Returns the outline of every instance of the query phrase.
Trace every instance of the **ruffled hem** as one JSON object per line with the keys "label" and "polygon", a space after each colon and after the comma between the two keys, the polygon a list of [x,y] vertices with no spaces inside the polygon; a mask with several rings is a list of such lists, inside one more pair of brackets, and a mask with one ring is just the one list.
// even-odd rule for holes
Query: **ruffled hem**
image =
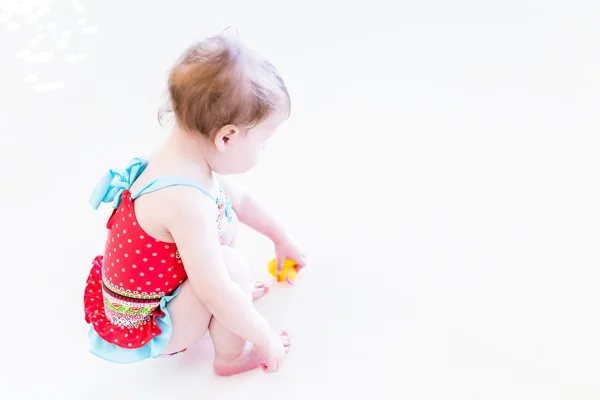
{"label": "ruffled hem", "polygon": [[84,297],[84,304],[85,320],[89,324],[100,340],[104,340],[108,344],[128,350],[141,348],[157,337],[164,333],[161,327],[160,319],[165,317],[166,313],[164,307],[168,301],[165,297],[171,298],[176,295],[177,290],[170,296],[166,296],[161,299],[160,304],[151,314],[151,318],[139,326],[135,327],[127,327],[114,324],[106,317],[102,287],[102,256],[99,256],[94,259],[92,268],[88,277]]}
{"label": "ruffled hem", "polygon": [[147,359],[164,357],[164,352],[172,336],[172,324],[170,315],[167,309],[167,304],[178,295],[181,285],[171,295],[163,297],[160,302],[160,308],[164,314],[164,316],[156,318],[156,322],[162,333],[149,340],[143,347],[132,349],[128,349],[120,347],[108,342],[100,337],[94,328],[93,323],[90,327],[88,335],[90,340],[90,352],[98,357],[111,362],[123,364],[138,362]]}

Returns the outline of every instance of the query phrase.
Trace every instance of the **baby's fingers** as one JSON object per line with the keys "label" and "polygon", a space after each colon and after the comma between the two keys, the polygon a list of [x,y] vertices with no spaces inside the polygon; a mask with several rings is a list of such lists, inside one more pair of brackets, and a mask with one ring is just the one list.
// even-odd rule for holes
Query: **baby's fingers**
{"label": "baby's fingers", "polygon": [[277,362],[266,364],[268,363],[264,362],[259,365],[261,370],[266,373],[269,374],[276,373],[278,369],[279,365]]}
{"label": "baby's fingers", "polygon": [[285,257],[283,256],[277,256],[276,259],[276,269],[277,273],[281,273],[282,272],[285,259]]}
{"label": "baby's fingers", "polygon": [[296,262],[296,268],[297,270],[301,270],[302,268],[306,267],[307,263],[308,263],[306,253],[302,253],[302,254]]}
{"label": "baby's fingers", "polygon": [[268,373],[268,367],[266,363],[264,362],[263,362],[259,364],[260,369],[264,372],[267,373]]}

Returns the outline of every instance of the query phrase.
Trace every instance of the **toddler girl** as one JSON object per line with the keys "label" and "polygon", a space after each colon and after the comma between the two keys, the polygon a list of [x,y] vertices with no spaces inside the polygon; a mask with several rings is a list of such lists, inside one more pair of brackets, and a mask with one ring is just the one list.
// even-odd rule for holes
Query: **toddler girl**
{"label": "toddler girl", "polygon": [[301,269],[306,263],[304,254],[286,231],[247,191],[221,176],[242,173],[254,167],[265,143],[290,114],[290,99],[285,85],[276,69],[267,61],[235,39],[219,35],[197,43],[186,51],[171,71],[168,84],[171,110],[175,117],[173,130],[164,143],[149,160],[134,158],[126,169],[109,171],[96,187],[90,200],[95,209],[103,202],[110,203],[114,210],[107,223],[108,233],[104,255],[96,257],[87,281],[84,298],[86,323],[90,324],[91,353],[118,364],[179,354],[209,331],[215,349],[214,370],[218,375],[231,375],[259,367],[270,374],[278,371],[291,345],[287,332],[275,333],[253,306],[253,301],[267,293],[268,287],[259,283],[252,285],[246,263],[235,249],[238,220],[274,241],[279,269],[285,258],[294,259]]}

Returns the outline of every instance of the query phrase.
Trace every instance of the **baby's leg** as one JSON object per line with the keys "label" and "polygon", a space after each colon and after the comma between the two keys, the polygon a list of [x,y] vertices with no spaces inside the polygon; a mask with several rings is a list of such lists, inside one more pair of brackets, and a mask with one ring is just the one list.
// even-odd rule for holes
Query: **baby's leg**
{"label": "baby's leg", "polygon": [[[237,217],[234,217],[228,226],[222,238],[221,239],[221,243],[226,250],[228,247],[235,248],[237,244],[238,231],[239,223]],[[267,294],[270,288],[262,282],[254,281],[253,285],[252,296],[255,301]],[[247,265],[245,263],[237,265],[237,264],[229,266],[230,273],[234,274],[237,272],[231,270],[239,267],[247,269]],[[248,282],[250,282],[250,278],[248,274]]]}
{"label": "baby's leg", "polygon": [[[215,349],[214,369],[217,374],[222,375],[232,375],[257,368],[262,360],[255,354],[250,343],[231,332],[215,318],[213,317],[210,323],[209,330]],[[224,247],[223,252],[225,260],[228,265],[231,278],[241,286],[247,294],[248,302],[253,301],[253,289],[250,283],[249,271],[244,259],[233,249]],[[281,337],[287,348],[290,344],[287,334],[283,333]]]}
{"label": "baby's leg", "polygon": [[172,326],[172,335],[168,345],[162,354],[172,354],[188,347],[202,338],[207,331],[212,315],[206,306],[197,297],[189,280],[186,280],[182,285],[179,293],[167,306],[171,318]]}
{"label": "baby's leg", "polygon": [[[213,314],[207,309],[203,302],[199,300],[188,279],[183,283],[178,295],[168,304],[167,308],[170,314],[173,328],[173,332],[169,343],[163,354],[169,354],[177,352],[190,346],[204,336],[208,329]],[[268,287],[259,283],[251,283],[247,265],[237,254],[233,256],[236,251],[227,246],[222,246],[224,256],[230,275],[234,281],[251,294],[248,295],[253,301],[265,295],[268,291]]]}

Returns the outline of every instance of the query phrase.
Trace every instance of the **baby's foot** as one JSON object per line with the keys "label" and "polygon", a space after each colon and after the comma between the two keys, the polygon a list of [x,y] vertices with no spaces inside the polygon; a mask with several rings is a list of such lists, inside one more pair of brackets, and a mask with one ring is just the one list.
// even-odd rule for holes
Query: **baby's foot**
{"label": "baby's foot", "polygon": [[255,301],[261,298],[267,294],[270,288],[268,286],[261,282],[255,281],[257,282],[252,282],[253,287],[252,288],[252,297],[253,301]]}
{"label": "baby's foot", "polygon": [[[263,359],[257,355],[253,346],[248,343],[247,347],[243,353],[233,359],[226,359],[215,354],[215,359],[213,363],[213,367],[216,374],[220,376],[230,376],[252,370],[258,368],[263,363]],[[286,332],[283,332],[279,335],[287,354],[291,346],[291,342]]]}

